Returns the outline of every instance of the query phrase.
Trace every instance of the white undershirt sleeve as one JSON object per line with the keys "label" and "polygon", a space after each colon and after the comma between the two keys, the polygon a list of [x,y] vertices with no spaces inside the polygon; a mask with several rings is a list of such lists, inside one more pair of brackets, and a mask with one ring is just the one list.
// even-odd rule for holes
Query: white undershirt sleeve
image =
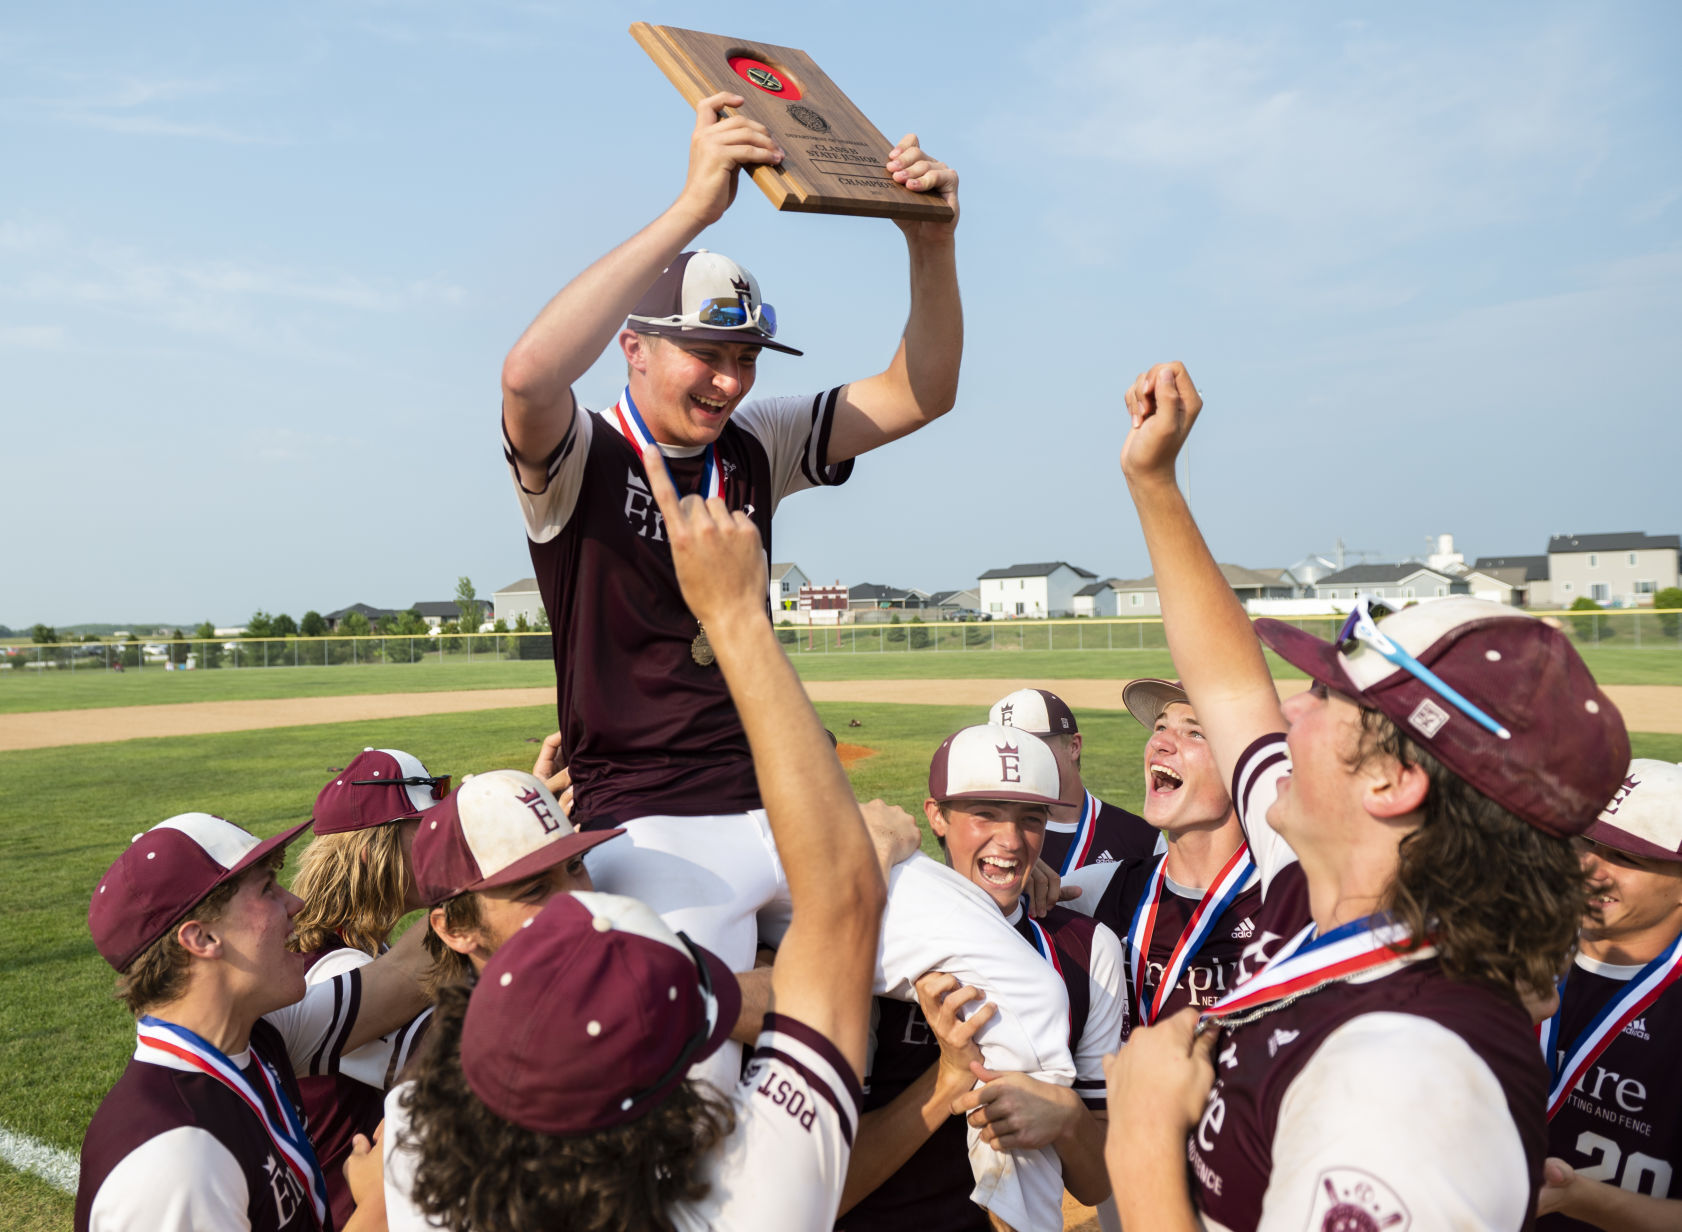
{"label": "white undershirt sleeve", "polygon": [[249,1194],[244,1172],[230,1150],[207,1130],[187,1125],[155,1136],[130,1153],[105,1177],[90,1206],[89,1232],[204,1232],[209,1229],[249,1232]]}
{"label": "white undershirt sleeve", "polygon": [[1357,1017],[1330,1034],[1283,1097],[1273,1142],[1272,1169],[1257,1232],[1300,1232],[1336,1223],[1328,1218],[1339,1205],[1356,1207],[1388,1232],[1429,1232],[1439,1228],[1521,1228],[1528,1213],[1528,1166],[1520,1139],[1497,1077],[1460,1036],[1428,1019],[1409,1014],[1373,1013]]}
{"label": "white undershirt sleeve", "polygon": [[355,1022],[360,1004],[360,971],[354,969],[316,984],[307,984],[304,997],[297,1002],[264,1015],[264,1020],[282,1034],[295,1072],[299,1077],[331,1073]]}
{"label": "white undershirt sleeve", "polygon": [[815,395],[782,396],[742,404],[731,418],[760,442],[770,461],[774,509],[785,496],[815,486],[843,483],[852,470],[850,460],[833,467],[825,466],[823,457],[840,392],[839,388]]}
{"label": "white undershirt sleeve", "polygon": [[1232,797],[1253,858],[1261,874],[1264,898],[1275,874],[1296,860],[1296,854],[1268,823],[1266,814],[1277,797],[1280,784],[1291,772],[1291,763],[1284,733],[1274,733],[1259,739],[1246,750],[1235,769]]}
{"label": "white undershirt sleeve", "polygon": [[1093,937],[1089,970],[1089,1008],[1084,1030],[1073,1051],[1076,1071],[1073,1088],[1089,1109],[1102,1110],[1107,1106],[1103,1057],[1118,1047],[1127,1019],[1125,957],[1121,941],[1109,927],[1099,923]]}
{"label": "white undershirt sleeve", "polygon": [[522,481],[505,425],[502,430],[504,453],[513,481],[528,537],[535,543],[546,543],[560,533],[573,513],[582,487],[586,461],[596,424],[595,415],[578,403],[575,396],[572,425],[552,454],[541,462],[546,468],[545,484],[536,491],[526,488]]}

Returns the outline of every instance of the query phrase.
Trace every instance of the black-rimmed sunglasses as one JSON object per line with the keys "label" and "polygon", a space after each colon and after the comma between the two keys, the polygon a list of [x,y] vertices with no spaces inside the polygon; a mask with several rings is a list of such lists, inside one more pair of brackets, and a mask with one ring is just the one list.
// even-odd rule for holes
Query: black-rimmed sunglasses
{"label": "black-rimmed sunglasses", "polygon": [[398,778],[379,778],[359,780],[352,780],[352,785],[378,785],[429,786],[432,800],[442,800],[449,794],[453,776],[448,774],[434,777],[424,776],[413,776]]}

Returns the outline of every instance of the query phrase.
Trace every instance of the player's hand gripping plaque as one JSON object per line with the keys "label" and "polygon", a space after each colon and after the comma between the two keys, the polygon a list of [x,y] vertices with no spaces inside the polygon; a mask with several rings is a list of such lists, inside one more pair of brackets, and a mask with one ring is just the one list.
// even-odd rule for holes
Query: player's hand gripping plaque
{"label": "player's hand gripping plaque", "polygon": [[886,217],[922,221],[950,221],[953,207],[935,193],[919,194],[897,183],[883,167],[893,146],[803,50],[640,22],[629,27],[632,35],[692,106],[720,91],[744,97],[740,113],[765,125],[786,154],[780,165],[751,167],[752,177],[779,210]]}

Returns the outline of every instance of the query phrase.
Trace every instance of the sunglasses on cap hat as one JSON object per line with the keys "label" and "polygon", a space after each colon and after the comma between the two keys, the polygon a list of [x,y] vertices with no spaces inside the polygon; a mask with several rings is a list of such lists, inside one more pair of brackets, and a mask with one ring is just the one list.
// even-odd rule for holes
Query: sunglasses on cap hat
{"label": "sunglasses on cap hat", "polygon": [[352,785],[376,785],[429,786],[432,800],[442,800],[448,796],[454,776],[446,774],[441,776],[413,776],[398,778],[379,778],[356,780],[351,780]]}
{"label": "sunglasses on cap hat", "polygon": [[[641,1102],[664,1091],[675,1078],[688,1067],[691,1058],[710,1038],[715,1025],[704,1014],[695,1031],[685,1043],[668,1069],[650,1084],[641,1090],[625,1097],[621,1104],[622,1109],[629,1110]],[[678,930],[675,935],[689,953],[696,967],[698,986],[704,1002],[712,1001],[714,993],[709,967],[698,947],[685,932]]]}
{"label": "sunglasses on cap hat", "polygon": [[630,315],[628,320],[641,324],[669,327],[754,330],[766,337],[774,337],[777,330],[777,316],[772,304],[763,303],[750,307],[737,297],[714,297],[702,300],[696,311],[691,313],[661,317]]}
{"label": "sunglasses on cap hat", "polygon": [[1457,709],[1494,735],[1504,740],[1512,738],[1510,731],[1465,697],[1376,628],[1376,620],[1393,614],[1388,606],[1368,596],[1361,596],[1357,601],[1336,640],[1337,648],[1345,655],[1353,654],[1361,645],[1371,649],[1388,661],[1404,669]]}

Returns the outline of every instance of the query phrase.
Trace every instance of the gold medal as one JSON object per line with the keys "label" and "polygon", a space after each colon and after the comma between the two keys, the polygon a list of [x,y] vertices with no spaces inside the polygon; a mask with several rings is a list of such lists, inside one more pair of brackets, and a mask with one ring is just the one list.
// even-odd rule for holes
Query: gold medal
{"label": "gold medal", "polygon": [[691,643],[691,655],[695,663],[703,667],[711,666],[716,661],[716,655],[711,645],[704,627],[701,627]]}

